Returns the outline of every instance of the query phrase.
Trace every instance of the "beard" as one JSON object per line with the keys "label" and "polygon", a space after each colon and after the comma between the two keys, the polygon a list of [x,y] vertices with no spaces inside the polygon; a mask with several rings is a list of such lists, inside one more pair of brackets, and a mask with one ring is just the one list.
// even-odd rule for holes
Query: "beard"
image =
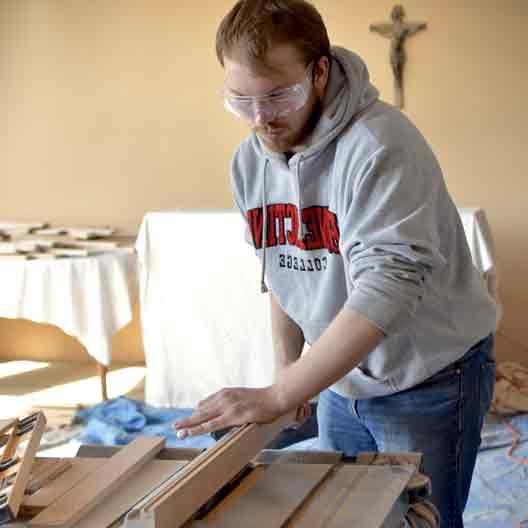
{"label": "beard", "polygon": [[312,104],[307,116],[304,121],[299,125],[286,121],[274,121],[262,126],[253,127],[253,130],[262,141],[268,149],[274,152],[285,152],[293,150],[295,147],[302,144],[314,130],[322,114],[322,101],[317,97]]}

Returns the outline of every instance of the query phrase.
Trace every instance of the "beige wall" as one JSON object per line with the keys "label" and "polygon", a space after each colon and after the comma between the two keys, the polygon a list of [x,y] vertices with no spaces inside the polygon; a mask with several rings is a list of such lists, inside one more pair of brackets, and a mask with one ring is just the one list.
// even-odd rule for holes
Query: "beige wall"
{"label": "beige wall", "polygon": [[[62,224],[112,224],[128,232],[135,232],[145,211],[179,207],[225,207],[231,204],[228,186],[228,162],[235,146],[245,133],[245,128],[224,111],[216,94],[223,77],[214,55],[214,34],[219,21],[233,0],[188,1],[182,0],[74,0],[0,0],[0,218],[43,219]],[[480,205],[487,211],[496,239],[505,312],[499,355],[523,360],[528,348],[528,282],[523,278],[528,269],[528,180],[525,167],[527,134],[528,54],[528,2],[524,0],[406,0],[408,20],[428,21],[429,28],[407,42],[406,111],[426,135],[441,161],[450,190],[459,205]],[[393,0],[317,0],[317,4],[328,25],[332,42],[355,49],[368,62],[373,80],[386,100],[392,97],[391,71],[388,65],[389,41],[367,31],[369,23],[388,20]],[[82,355],[80,346],[54,329],[0,319],[0,354],[23,355],[31,351],[43,356]],[[137,320],[115,339],[115,352],[120,358],[141,359],[141,344]]]}

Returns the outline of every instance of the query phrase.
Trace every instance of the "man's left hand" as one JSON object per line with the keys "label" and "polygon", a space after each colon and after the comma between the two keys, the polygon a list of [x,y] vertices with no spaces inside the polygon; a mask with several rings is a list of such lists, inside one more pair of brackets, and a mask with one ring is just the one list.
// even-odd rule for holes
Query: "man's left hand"
{"label": "man's left hand", "polygon": [[274,385],[263,388],[225,388],[203,400],[199,403],[193,415],[174,424],[174,428],[177,430],[179,439],[189,436],[196,436],[231,427],[251,423],[270,423],[286,412],[288,409],[281,409]]}

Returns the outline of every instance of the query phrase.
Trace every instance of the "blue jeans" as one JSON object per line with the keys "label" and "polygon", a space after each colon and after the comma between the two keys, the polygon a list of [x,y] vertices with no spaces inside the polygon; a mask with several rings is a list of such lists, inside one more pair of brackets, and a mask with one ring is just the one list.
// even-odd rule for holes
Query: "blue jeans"
{"label": "blue jeans", "polygon": [[347,399],[330,390],[326,390],[320,394],[317,409],[320,445],[322,449],[343,451],[349,457],[363,451],[410,451],[423,453],[423,472],[432,479],[432,501],[438,508],[442,517],[441,528],[463,528],[462,514],[466,504],[477,453],[481,440],[481,431],[484,417],[490,407],[495,377],[495,361],[493,353],[493,336],[489,336],[472,347],[462,358],[415,387],[392,395],[364,400]]}

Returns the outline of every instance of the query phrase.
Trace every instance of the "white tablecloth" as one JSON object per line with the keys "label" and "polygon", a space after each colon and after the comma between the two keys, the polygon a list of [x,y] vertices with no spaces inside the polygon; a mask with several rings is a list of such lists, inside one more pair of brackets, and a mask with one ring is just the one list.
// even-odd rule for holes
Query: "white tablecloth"
{"label": "white tablecloth", "polygon": [[145,215],[136,245],[140,270],[140,293],[141,321],[147,368],[146,383],[146,401],[152,405],[165,406],[191,407],[212,392],[225,386],[262,386],[271,382],[273,366],[268,296],[260,294],[260,280],[258,262],[253,251],[243,240],[244,226],[239,214],[231,211],[201,212],[156,212]]}
{"label": "white tablecloth", "polygon": [[[268,296],[260,294],[260,269],[253,251],[244,241],[244,225],[237,211],[196,211],[192,212],[149,212],[143,220],[136,246],[140,270],[140,288],[141,320],[147,367],[146,398],[148,403],[161,406],[193,407],[201,399],[224,386],[262,386],[271,382],[274,367],[272,351]],[[461,209],[460,212],[476,267],[485,275],[494,276],[493,244],[484,213],[481,209]]]}
{"label": "white tablecloth", "polygon": [[34,322],[55,325],[68,334],[78,339],[90,355],[101,364],[109,365],[111,357],[111,339],[114,333],[131,321],[133,306],[137,299],[138,287],[136,255],[129,250],[121,250],[88,257],[78,257],[48,260],[18,260],[0,259],[0,317],[28,319]]}
{"label": "white tablecloth", "polygon": [[480,271],[490,293],[495,299],[499,305],[495,248],[492,233],[484,210],[480,208],[459,208],[459,212],[462,222],[475,267]]}

